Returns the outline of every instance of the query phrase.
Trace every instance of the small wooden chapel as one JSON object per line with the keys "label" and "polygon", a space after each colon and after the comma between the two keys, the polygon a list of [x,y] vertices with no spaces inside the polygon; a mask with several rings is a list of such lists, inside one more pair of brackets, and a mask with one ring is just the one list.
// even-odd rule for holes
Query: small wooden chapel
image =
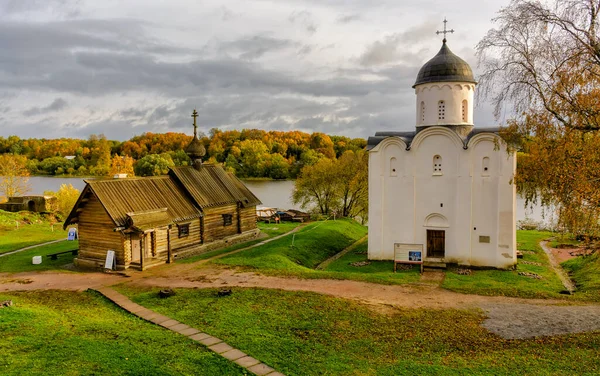
{"label": "small wooden chapel", "polygon": [[256,206],[261,202],[240,180],[219,165],[201,163],[206,150],[197,135],[196,110],[194,110],[194,138],[185,150],[194,165],[171,168],[167,176],[84,180],[86,185],[62,227],[77,224],[79,235],[79,253],[74,263],[79,267],[103,268],[109,249],[115,252],[117,270],[133,268],[142,270],[152,266],[172,262],[179,258],[206,252],[257,237],[260,233],[256,224]]}

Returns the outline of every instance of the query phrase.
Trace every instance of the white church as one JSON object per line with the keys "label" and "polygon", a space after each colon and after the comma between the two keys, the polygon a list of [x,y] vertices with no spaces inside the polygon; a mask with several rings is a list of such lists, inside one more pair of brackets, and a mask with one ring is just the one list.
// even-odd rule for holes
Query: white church
{"label": "white church", "polygon": [[414,86],[416,97],[416,129],[408,132],[378,132],[368,140],[369,162],[369,207],[368,258],[372,260],[394,260],[396,246],[404,244],[422,245],[422,260],[427,264],[447,263],[484,267],[509,268],[516,264],[516,188],[512,181],[516,168],[516,155],[507,151],[506,145],[498,135],[498,128],[480,128],[474,126],[473,117],[474,92],[477,83],[468,64],[449,50],[445,37],[440,51],[420,69]]}

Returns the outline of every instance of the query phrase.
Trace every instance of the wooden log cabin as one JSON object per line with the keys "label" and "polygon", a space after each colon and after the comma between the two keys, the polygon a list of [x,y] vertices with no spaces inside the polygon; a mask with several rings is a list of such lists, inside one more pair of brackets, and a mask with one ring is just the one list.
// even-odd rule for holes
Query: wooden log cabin
{"label": "wooden log cabin", "polygon": [[201,253],[253,238],[259,235],[256,223],[256,206],[261,202],[240,180],[217,165],[201,165],[195,167],[182,167],[172,168],[167,176],[100,180],[86,180],[86,185],[74,207],[64,223],[64,227],[77,223],[79,232],[79,253],[75,262],[79,267],[103,268],[108,250],[115,250],[117,270],[132,268],[141,269],[160,264],[171,262],[177,258]]}
{"label": "wooden log cabin", "polygon": [[194,136],[186,151],[194,166],[171,168],[167,176],[97,180],[86,180],[86,185],[64,224],[64,228],[77,223],[79,232],[79,253],[75,261],[76,265],[84,267],[103,267],[109,250],[115,251],[117,269],[137,268],[142,270],[151,266],[171,262],[175,259],[216,249],[259,236],[256,221],[256,208],[261,202],[240,180],[217,165],[201,163],[206,149],[197,137],[196,110],[194,110]]}

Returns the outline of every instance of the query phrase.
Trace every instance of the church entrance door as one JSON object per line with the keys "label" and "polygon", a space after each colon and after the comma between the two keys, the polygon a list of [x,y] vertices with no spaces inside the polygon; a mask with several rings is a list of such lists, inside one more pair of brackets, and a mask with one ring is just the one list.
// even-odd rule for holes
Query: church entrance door
{"label": "church entrance door", "polygon": [[427,230],[427,257],[441,258],[445,257],[445,231],[441,230]]}

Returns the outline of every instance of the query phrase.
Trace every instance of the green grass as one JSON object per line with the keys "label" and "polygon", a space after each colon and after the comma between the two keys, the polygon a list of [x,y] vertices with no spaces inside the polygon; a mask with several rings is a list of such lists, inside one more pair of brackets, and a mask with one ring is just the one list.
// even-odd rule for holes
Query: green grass
{"label": "green grass", "polygon": [[578,247],[581,243],[581,242],[575,239],[570,235],[566,234],[557,234],[554,240],[548,242],[548,246],[552,248],[555,248],[560,245],[571,245],[574,247],[572,248]]}
{"label": "green grass", "polygon": [[310,271],[319,264],[347,247],[365,235],[367,228],[352,220],[338,220],[336,221],[321,221],[310,224],[294,234],[289,235],[266,244],[246,251],[223,257],[212,262],[219,264],[265,270],[276,270],[281,272],[300,273]]}
{"label": "green grass", "polygon": [[299,226],[299,223],[293,223],[287,222],[275,225],[276,224],[267,224],[259,222],[258,227],[266,237],[264,237],[237,244],[198,255],[178,260],[177,263],[193,263],[198,261],[208,259],[223,254],[235,251],[236,250],[248,247],[261,242],[268,238],[283,234],[290,231]]}
{"label": "green grass", "polygon": [[[517,233],[518,249],[525,251],[523,259],[519,259],[517,269],[513,271],[493,270],[475,270],[471,276],[460,275],[451,271],[447,272],[442,287],[450,290],[464,293],[484,295],[498,295],[531,298],[560,298],[565,296],[559,294],[564,288],[559,278],[550,266],[548,258],[539,245],[540,241],[553,235],[553,233],[547,232],[519,230]],[[542,279],[534,279],[518,275],[518,272],[529,272],[541,275]],[[521,260],[540,263],[542,266],[522,264]]]}
{"label": "green grass", "polygon": [[63,231],[61,223],[55,223],[53,227],[49,220],[44,216],[36,213],[26,212],[13,213],[0,210],[0,254],[8,252],[25,247],[67,237],[67,231]]}
{"label": "green grass", "polygon": [[[51,260],[47,255],[60,252],[78,249],[78,241],[64,241],[56,243],[50,244],[37,247],[0,258],[0,272],[11,273],[36,271],[53,270],[60,269],[64,266],[73,262],[74,255],[69,253],[58,256],[57,260]],[[37,265],[32,265],[32,260],[33,256],[42,256],[42,263]]]}
{"label": "green grass", "polygon": [[[355,248],[330,264],[325,269],[329,278],[346,279],[356,280],[384,284],[397,284],[418,282],[420,278],[420,266],[415,266],[409,271],[399,270],[395,273],[393,271],[394,266],[392,261],[379,261],[368,260],[367,255],[368,243],[365,241]],[[371,262],[369,265],[357,267],[349,264],[367,261]]]}
{"label": "green grass", "polygon": [[167,299],[157,298],[158,289],[134,289],[123,286],[124,293],[132,296],[134,301],[222,339],[234,346],[288,375],[411,375],[422,374],[465,375],[475,374],[498,375],[598,374],[600,370],[600,332],[525,340],[504,340],[480,327],[483,317],[479,311],[410,309],[392,310],[387,314],[378,313],[356,302],[313,293],[276,290],[234,288],[231,296],[218,298],[215,289],[176,289],[177,295]]}
{"label": "green grass", "polygon": [[566,261],[561,264],[566,271],[569,272],[570,277],[575,281],[577,288],[576,296],[580,295],[584,298],[591,300],[600,301],[600,255],[597,251],[596,253],[586,256],[577,257]]}
{"label": "green grass", "polygon": [[0,293],[0,300],[13,300],[14,306],[0,310],[0,374],[5,375],[208,375],[243,375],[241,368],[211,352],[201,345],[185,337],[139,319],[117,307],[95,293],[80,293],[61,291],[40,291],[23,293]]}

